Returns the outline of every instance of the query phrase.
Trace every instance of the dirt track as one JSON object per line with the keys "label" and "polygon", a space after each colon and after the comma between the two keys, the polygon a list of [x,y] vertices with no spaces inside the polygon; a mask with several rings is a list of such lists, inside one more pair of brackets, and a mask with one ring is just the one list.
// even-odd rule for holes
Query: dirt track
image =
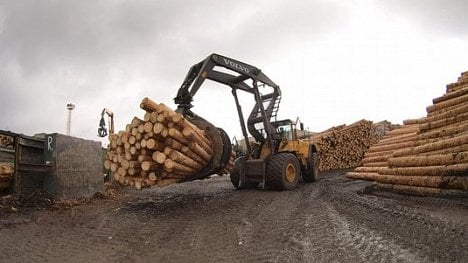
{"label": "dirt track", "polygon": [[128,195],[112,199],[96,200],[90,203],[67,209],[37,211],[3,218],[0,224],[0,262],[7,262],[342,262],[468,262],[468,240],[466,236],[468,221],[468,199],[425,198],[386,193],[357,194],[370,183],[345,179],[342,172],[326,173],[317,183],[303,184],[295,191],[283,192],[255,190],[234,190],[227,177],[176,185],[161,189],[148,189],[140,192],[126,189]]}

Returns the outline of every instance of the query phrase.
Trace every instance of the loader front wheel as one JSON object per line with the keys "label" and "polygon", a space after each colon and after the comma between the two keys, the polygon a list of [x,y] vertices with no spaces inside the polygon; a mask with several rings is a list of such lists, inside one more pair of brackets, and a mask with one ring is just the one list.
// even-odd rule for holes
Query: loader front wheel
{"label": "loader front wheel", "polygon": [[301,175],[300,165],[298,159],[294,154],[288,153],[278,153],[273,156],[268,162],[266,171],[267,183],[268,186],[276,190],[291,190],[296,188],[298,183],[299,178]]}
{"label": "loader front wheel", "polygon": [[230,178],[231,182],[235,188],[239,189],[254,188],[258,185],[258,183],[248,182],[240,182],[241,171],[242,167],[241,166],[245,164],[245,160],[243,156],[234,161],[234,166],[230,174]]}
{"label": "loader front wheel", "polygon": [[230,178],[231,182],[235,188],[239,188],[240,172],[240,162],[241,161],[237,160],[234,162],[234,166],[231,172],[230,173]]}

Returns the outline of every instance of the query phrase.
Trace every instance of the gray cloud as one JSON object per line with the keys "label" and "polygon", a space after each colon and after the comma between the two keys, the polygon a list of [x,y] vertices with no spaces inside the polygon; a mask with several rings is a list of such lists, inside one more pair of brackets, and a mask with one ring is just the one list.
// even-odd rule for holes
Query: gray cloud
{"label": "gray cloud", "polygon": [[[325,0],[309,1],[218,1],[212,0],[190,1],[177,0],[169,1],[62,1],[44,0],[0,1],[0,128],[31,134],[37,132],[64,132],[67,102],[74,102],[77,106],[74,117],[74,132],[80,136],[94,138],[101,107],[109,107],[116,112],[117,127],[121,127],[135,115],[140,114],[138,104],[142,97],[148,96],[170,104],[189,67],[214,51],[249,62],[263,68],[272,61],[280,61],[287,52],[309,52],[307,43],[314,42],[331,33],[335,33],[347,25],[353,4]],[[407,16],[422,24],[430,24],[426,29],[455,35],[467,33],[464,1],[381,1],[376,2],[391,14]],[[231,99],[227,91],[226,98]]]}
{"label": "gray cloud", "polygon": [[[0,73],[2,96],[0,100],[0,111],[10,113],[0,116],[2,127],[31,133],[49,129],[63,130],[64,105],[72,99],[77,105],[77,109],[87,109],[89,117],[84,120],[94,124],[92,114],[97,115],[97,108],[110,104],[136,107],[139,96],[153,96],[168,102],[176,93],[177,89],[190,66],[212,52],[221,52],[254,60],[276,53],[283,46],[321,33],[326,25],[335,24],[337,9],[329,3],[317,1],[294,4],[280,1],[206,1],[189,2],[180,0],[171,1],[5,1],[0,4],[1,23],[0,44]],[[23,115],[35,120],[24,122],[18,121]],[[39,108],[52,118],[45,117],[38,112]],[[127,111],[122,117],[129,117],[133,112]]]}
{"label": "gray cloud", "polygon": [[468,2],[464,0],[398,0],[392,1],[378,0],[378,3],[386,9],[390,13],[404,16],[419,24],[420,27],[425,31],[429,33],[441,36],[453,36],[459,38],[468,38],[468,15]]}

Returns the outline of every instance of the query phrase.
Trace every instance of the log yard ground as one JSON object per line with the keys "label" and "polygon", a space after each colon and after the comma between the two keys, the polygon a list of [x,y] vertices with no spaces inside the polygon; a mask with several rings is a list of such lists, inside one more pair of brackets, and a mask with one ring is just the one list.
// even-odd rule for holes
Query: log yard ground
{"label": "log yard ground", "polygon": [[468,202],[466,197],[420,197],[381,191],[372,188],[370,182],[345,178],[347,170],[321,173],[317,182],[299,185],[295,191],[266,191],[258,189],[236,190],[227,176],[172,185],[164,188],[147,188],[139,191],[133,188],[116,188],[108,187],[105,195],[98,195],[94,198],[72,203],[55,203],[46,196],[35,196],[31,199],[13,200],[14,196],[2,196],[0,206],[0,262],[7,262],[468,262],[468,242],[466,234],[468,219]]}

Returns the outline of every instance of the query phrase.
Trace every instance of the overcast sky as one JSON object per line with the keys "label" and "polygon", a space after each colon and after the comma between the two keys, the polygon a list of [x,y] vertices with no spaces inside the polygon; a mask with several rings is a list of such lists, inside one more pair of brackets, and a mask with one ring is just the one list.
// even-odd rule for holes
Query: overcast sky
{"label": "overcast sky", "polygon": [[[443,95],[447,83],[455,82],[462,71],[468,71],[468,1],[464,0],[331,0],[285,1],[276,0],[224,1],[209,0],[193,1],[174,0],[160,1],[98,1],[94,0],[58,1],[0,0],[0,129],[31,135],[38,133],[66,132],[66,103],[74,103],[71,132],[74,136],[96,140],[101,110],[106,107],[115,112],[116,129],[122,129],[135,116],[143,116],[138,103],[146,96],[175,108],[173,100],[189,68],[212,53],[219,53],[257,66],[282,88],[283,98],[279,113],[279,118],[301,119],[310,130],[318,131],[344,123],[348,124],[363,118],[375,121],[387,120],[399,124],[405,119],[425,116],[425,107],[431,104],[431,99]],[[206,82],[194,99],[193,111],[223,128],[232,136],[240,133],[234,101],[228,87]],[[245,94],[242,98],[245,113],[249,112],[254,99]]]}

